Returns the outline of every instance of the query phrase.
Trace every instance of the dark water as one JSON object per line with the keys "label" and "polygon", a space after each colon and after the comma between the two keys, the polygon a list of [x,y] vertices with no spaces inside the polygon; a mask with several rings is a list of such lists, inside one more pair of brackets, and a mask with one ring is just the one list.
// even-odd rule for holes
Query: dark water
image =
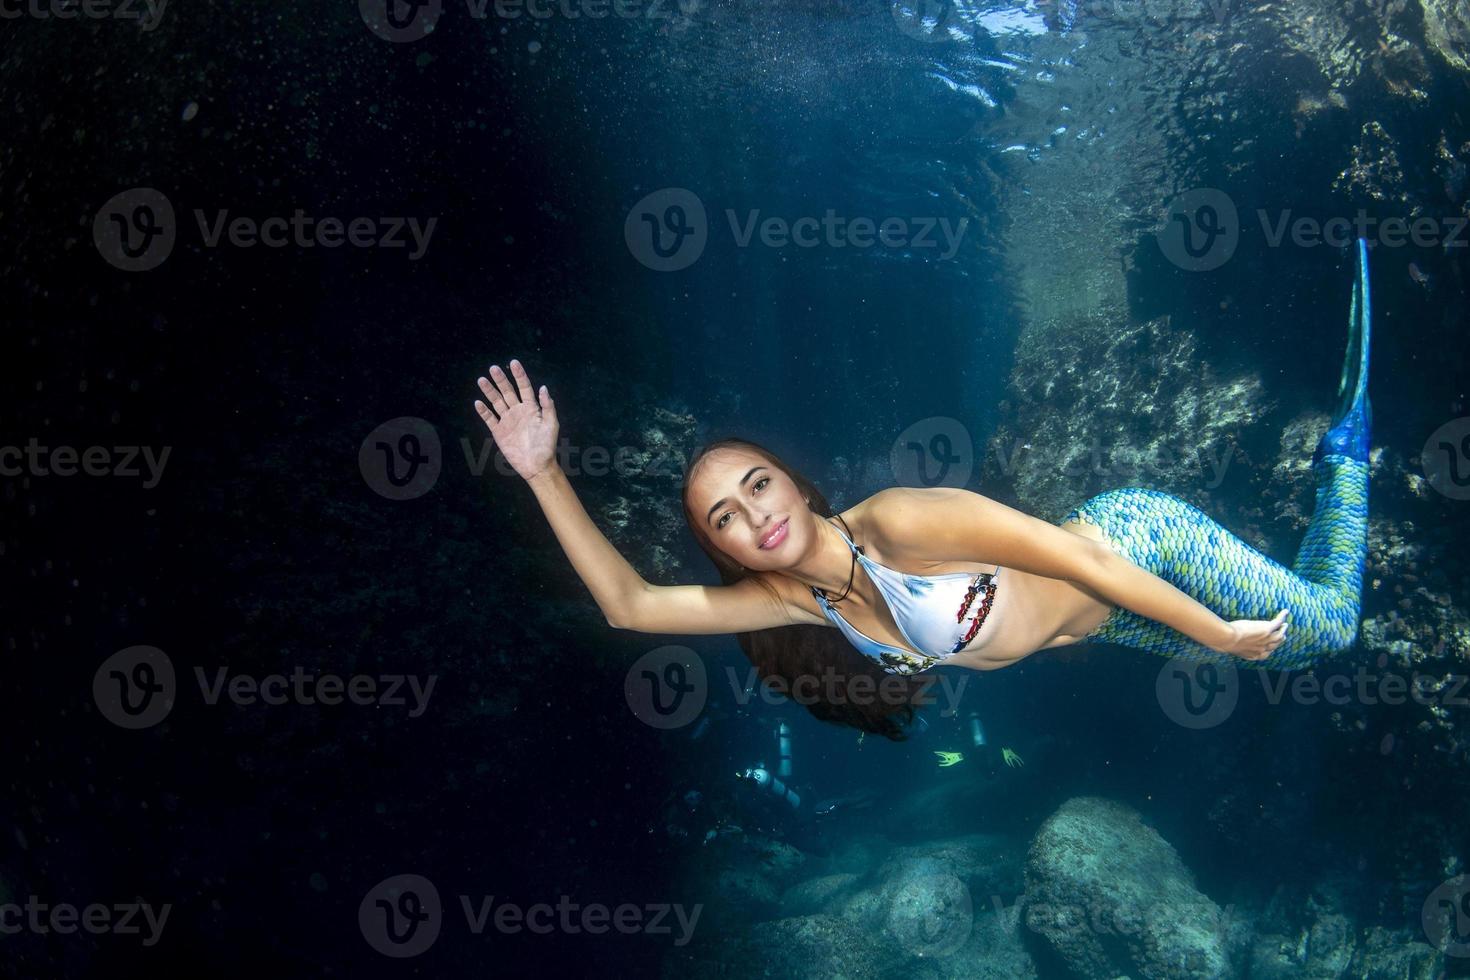
{"label": "dark water", "polygon": [[[0,546],[5,572],[0,972],[7,976],[1420,976],[1467,975],[1465,691],[1468,493],[1431,475],[1465,468],[1470,14],[1457,2],[1240,4],[1176,2],[917,6],[845,3],[640,5],[637,16],[510,15],[449,2],[425,37],[426,10],[402,9],[404,38],[384,40],[354,4],[170,4],[147,30],[130,16],[58,18],[46,5],[6,5],[0,54],[0,273],[5,331]],[[681,462],[708,438],[739,433],[781,453],[842,509],[918,475],[894,443],[961,432],[946,479],[1052,521],[1100,489],[1143,484],[1179,494],[1288,565],[1312,508],[1302,467],[1335,399],[1352,274],[1351,251],[1290,229],[1358,215],[1429,223],[1417,243],[1373,234],[1375,463],[1364,623],[1357,647],[1324,672],[1422,673],[1445,684],[1436,705],[1275,696],[1252,680],[1227,720],[1194,729],[1169,716],[1155,659],[1122,649],[1063,648],[997,672],[939,671],[960,693],[903,744],[816,722],[798,704],[744,694],[748,665],[733,637],[641,634],[609,628],[521,480],[494,467],[474,379],[516,356],[556,399],[572,484],[597,525],[650,583],[716,583],[678,510]],[[998,914],[1037,894],[1027,850],[1057,811],[1074,800],[1111,800],[1138,819],[1112,879],[1175,917],[1183,877],[1230,923],[1221,963],[1140,954],[1113,929],[1083,925],[1062,942]],[[663,731],[639,720],[624,689],[630,664],[667,643],[688,647],[708,671],[708,705],[687,724]],[[415,945],[384,939],[385,881],[419,875],[438,891]],[[763,798],[735,773],[777,760],[774,728],[791,726],[796,809]],[[1169,233],[1171,203],[1202,188],[1222,226],[1192,206],[1195,258]],[[418,484],[393,486],[378,442],[429,460]],[[495,922],[494,908],[561,904],[540,932]],[[230,241],[229,220],[277,221],[282,248]],[[682,223],[706,240],[661,259],[647,230]],[[74,475],[31,442],[139,475]],[[805,229],[810,246],[740,235],[771,217]],[[577,910],[622,906],[636,925],[592,933]],[[359,245],[322,246],[323,219],[362,220]],[[111,693],[142,681],[162,691],[134,716]],[[1129,471],[1119,452],[1160,446],[1172,466]],[[361,703],[320,704],[325,677],[358,684]],[[1232,463],[1217,475],[1191,462],[1224,445]],[[86,929],[49,910],[108,908]],[[982,718],[992,747],[972,747],[969,714]],[[377,428],[408,417],[418,444]],[[281,676],[275,705],[249,693]],[[823,818],[815,803],[858,795]],[[876,240],[888,218],[906,243]],[[121,227],[136,256],[108,245]]]}

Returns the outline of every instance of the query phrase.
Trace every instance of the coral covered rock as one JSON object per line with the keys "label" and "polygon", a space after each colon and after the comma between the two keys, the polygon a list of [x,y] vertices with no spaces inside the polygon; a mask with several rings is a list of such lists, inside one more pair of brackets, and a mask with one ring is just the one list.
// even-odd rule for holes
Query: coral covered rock
{"label": "coral covered rock", "polygon": [[1025,871],[1026,890],[1022,910],[1024,928],[1036,934],[1067,968],[1081,977],[1114,977],[1120,974],[1162,980],[1208,980],[1233,976],[1227,949],[1228,933],[1221,910],[1195,887],[1192,876],[1172,847],[1127,806],[1101,798],[1083,797],[1068,801],[1042,825],[1031,846]]}

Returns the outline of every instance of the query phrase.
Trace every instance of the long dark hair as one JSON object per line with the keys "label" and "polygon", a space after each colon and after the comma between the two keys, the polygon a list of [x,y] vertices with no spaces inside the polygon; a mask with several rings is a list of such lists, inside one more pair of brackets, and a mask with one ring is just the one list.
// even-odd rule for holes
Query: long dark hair
{"label": "long dark hair", "polygon": [[[901,675],[890,674],[852,647],[839,630],[815,625],[800,624],[737,634],[737,640],[763,682],[790,692],[798,678],[815,678],[820,682],[802,690],[801,700],[814,717],[825,722],[853,727],[900,742],[906,738],[902,726],[914,721],[914,703],[925,687]],[[692,457],[686,469],[683,493],[684,514],[691,531],[727,586],[753,576],[714,544],[691,508],[689,497],[690,479],[702,457],[718,449],[737,449],[755,452],[789,477],[808,501],[811,510],[824,518],[834,516],[829,502],[813,483],[765,447],[743,438],[727,437],[707,444]],[[850,690],[858,678],[869,678],[856,693]],[[769,583],[757,576],[756,581],[778,598]],[[879,697],[878,691],[901,692],[901,696]],[[840,695],[829,700],[822,697],[829,692]],[[807,694],[814,686],[816,695]]]}

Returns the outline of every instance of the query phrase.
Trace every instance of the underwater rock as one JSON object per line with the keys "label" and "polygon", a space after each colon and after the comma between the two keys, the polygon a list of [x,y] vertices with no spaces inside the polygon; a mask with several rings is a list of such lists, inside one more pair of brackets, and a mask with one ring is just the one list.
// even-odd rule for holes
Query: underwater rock
{"label": "underwater rock", "polygon": [[715,921],[738,924],[772,918],[780,913],[781,895],[809,859],[807,855],[786,843],[751,833],[737,838],[723,838],[699,851],[681,866],[679,888],[693,900],[704,903]]}
{"label": "underwater rock", "polygon": [[1461,214],[1470,214],[1470,201],[1466,197],[1470,187],[1470,142],[1462,144],[1457,150],[1452,147],[1447,134],[1441,133],[1435,152],[1434,172],[1441,183],[1446,198],[1458,204]]}
{"label": "underwater rock", "polygon": [[922,873],[924,869],[940,868],[958,876],[978,901],[988,895],[1013,896],[1020,893],[1023,847],[1015,838],[997,835],[977,834],[898,847],[875,873],[881,881],[907,874]]}
{"label": "underwater rock", "polygon": [[743,857],[750,867],[773,881],[784,883],[788,881],[804,867],[809,857],[797,848],[783,841],[762,838],[756,835],[747,835],[745,842],[748,848]]}
{"label": "underwater rock", "polygon": [[951,957],[935,961],[936,975],[944,980],[1034,980],[1038,975],[1032,955],[1026,950],[1020,925],[1019,906],[1014,904],[1010,908],[996,907],[976,908],[974,924],[969,942]]}
{"label": "underwater rock", "polygon": [[[1436,812],[1415,808],[1404,815],[1397,833],[1383,843],[1379,861],[1383,877],[1388,879],[1388,895],[1379,903],[1384,915],[1419,924],[1421,930],[1425,898],[1447,879],[1458,875],[1463,869],[1458,829],[1450,827]],[[1421,931],[1414,938],[1425,938]]]}
{"label": "underwater rock", "polygon": [[980,899],[976,895],[973,911],[973,920],[968,936],[963,945],[947,955],[912,958],[908,961],[912,966],[902,975],[920,980],[1034,980],[1039,976],[1035,962],[1025,945],[1020,923],[1019,906],[1013,903],[1009,908],[996,901],[982,907]]}
{"label": "underwater rock", "polygon": [[1422,942],[1398,939],[1389,931],[1380,927],[1373,927],[1367,930],[1362,944],[1351,965],[1350,975],[1358,980],[1433,980],[1444,975],[1444,955],[1438,950]]}
{"label": "underwater rock", "polygon": [[1470,11],[1462,0],[1419,0],[1423,13],[1426,41],[1453,67],[1461,71],[1470,71]]}
{"label": "underwater rock", "polygon": [[1001,420],[986,455],[981,485],[1010,486],[1020,509],[1054,522],[1087,498],[1105,490],[1140,484],[1173,493],[1203,508],[1209,503],[1200,490],[1217,486],[1235,459],[1237,439],[1269,405],[1259,376],[1221,377],[1197,355],[1194,335],[1173,327],[1168,318],[1133,324],[1122,307],[1105,307],[1092,313],[1033,325],[1018,344]]}
{"label": "underwater rock", "polygon": [[1342,915],[1330,914],[1319,918],[1310,928],[1294,936],[1273,933],[1260,936],[1252,950],[1249,973],[1251,980],[1334,980],[1351,977],[1355,980],[1433,980],[1443,975],[1444,954],[1424,943],[1398,937],[1385,928],[1373,927],[1367,930],[1362,945],[1355,945],[1353,925]]}
{"label": "underwater rock", "polygon": [[[748,957],[751,946],[769,943],[770,930],[775,927],[797,938],[801,952],[760,953],[733,974],[810,976],[814,963],[821,963],[822,975],[852,975],[828,963],[826,943],[859,934],[870,948],[861,958],[873,968],[935,978],[1033,978],[1036,972],[1017,925],[1021,854],[1016,839],[993,835],[970,835],[895,847],[891,842],[848,850],[823,863],[825,872],[792,885],[779,899],[780,921],[751,921],[759,916],[740,913],[741,927],[713,940],[720,957]],[[738,900],[738,887],[760,899],[764,892],[751,884],[751,875],[727,879],[727,899]],[[691,957],[710,958],[711,947],[689,952]]]}
{"label": "underwater rock", "polygon": [[854,884],[861,879],[861,875],[850,873],[839,873],[820,876],[803,881],[789,888],[780,898],[781,912],[787,916],[811,915],[832,907],[846,898]]}
{"label": "underwater rock", "polygon": [[750,870],[742,868],[726,868],[717,873],[714,882],[714,892],[709,903],[715,909],[726,911],[738,911],[735,917],[764,918],[774,913],[779,901],[779,897],[773,885],[765,878]]}
{"label": "underwater rock", "polygon": [[1308,971],[1307,965],[1309,947],[1306,935],[1295,937],[1272,933],[1260,936],[1251,952],[1248,975],[1254,980],[1286,980],[1298,977],[1320,978],[1340,975]]}
{"label": "underwater rock", "polygon": [[762,922],[758,929],[724,932],[715,943],[692,950],[672,950],[663,960],[660,976],[672,980],[728,980],[737,977],[808,977],[816,975],[863,980],[877,980],[896,964],[898,957],[883,941],[839,917],[828,915],[809,915]]}
{"label": "underwater rock", "polygon": [[1367,199],[1382,202],[1408,203],[1410,198],[1405,186],[1404,169],[1399,157],[1397,143],[1379,122],[1371,121],[1363,124],[1359,141],[1354,149],[1352,163],[1340,173],[1334,183],[1334,190],[1357,200]]}
{"label": "underwater rock", "polygon": [[1294,532],[1304,532],[1310,522],[1315,506],[1315,484],[1311,461],[1313,450],[1323,434],[1332,424],[1326,412],[1306,411],[1291,419],[1283,429],[1279,439],[1280,453],[1272,468],[1271,479],[1263,495],[1263,502],[1267,510]]}
{"label": "underwater rock", "polygon": [[943,957],[956,951],[968,941],[973,924],[974,911],[971,895],[961,878],[937,864],[927,867],[912,867],[889,878],[881,890],[881,916],[877,923],[883,938],[911,955],[926,957]]}
{"label": "underwater rock", "polygon": [[888,838],[870,829],[856,829],[841,839],[825,863],[832,873],[853,873],[865,877],[891,849],[892,843]]}
{"label": "underwater rock", "polygon": [[1308,962],[1302,976],[1330,978],[1340,977],[1350,964],[1355,946],[1354,926],[1345,915],[1333,913],[1319,917],[1310,930],[1307,937]]}
{"label": "underwater rock", "polygon": [[1388,94],[1425,101],[1431,72],[1415,39],[1418,35],[1414,21],[1407,13],[1405,3],[1363,5],[1343,3],[1339,0],[1292,0],[1288,3],[1258,6],[1243,20],[1265,31],[1285,47],[1308,60],[1335,92],[1348,89],[1366,76],[1376,79]]}
{"label": "underwater rock", "polygon": [[1083,797],[1067,801],[1043,824],[1032,843],[1025,871],[1026,890],[1022,900],[1022,922],[1075,974],[1090,977],[1130,976],[1174,980],[1222,980],[1233,975],[1226,945],[1228,936],[1219,907],[1196,889],[1191,875],[1172,847],[1131,808],[1103,798]]}
{"label": "underwater rock", "polygon": [[[1417,921],[1423,898],[1432,888],[1433,870],[1423,867],[1424,879],[1404,883],[1410,893],[1401,909],[1370,898],[1360,877],[1343,869],[1324,875],[1303,891],[1301,881],[1279,885],[1264,909],[1256,917],[1258,931],[1244,960],[1249,962],[1248,975],[1252,980],[1365,978],[1424,980],[1439,976],[1444,957],[1421,941],[1423,936],[1406,929],[1396,932],[1372,925],[1359,936],[1360,922],[1371,916],[1402,912],[1407,921]],[[1412,838],[1429,820],[1416,820],[1404,827],[1403,838]],[[1397,842],[1394,851],[1406,855],[1417,848],[1406,840]],[[1389,867],[1399,862],[1396,852],[1381,856]],[[1446,836],[1441,828],[1436,835],[1442,839]]]}
{"label": "underwater rock", "polygon": [[[568,458],[567,473],[588,502],[588,507],[617,549],[650,581],[663,581],[682,571],[681,561],[669,545],[688,536],[680,498],[689,454],[694,453],[697,422],[687,409],[650,402],[637,404],[625,414],[636,428],[613,428],[606,433],[607,446],[585,446]],[[607,401],[597,401],[597,393],[587,395],[592,403],[609,404],[626,400],[627,393],[606,392]]]}
{"label": "underwater rock", "polygon": [[1016,842],[1006,837],[976,835],[901,846],[873,872],[873,886],[856,893],[842,905],[842,914],[869,930],[875,930],[908,954],[928,958],[954,955],[969,942],[976,919],[992,910],[991,896],[1016,895],[1020,858]]}
{"label": "underwater rock", "polygon": [[938,960],[955,956],[971,942],[977,918],[989,911],[986,899],[972,893],[962,878],[941,861],[925,858],[892,866],[876,885],[853,894],[842,906],[840,914],[868,934],[880,936],[885,944],[906,957],[923,960]]}

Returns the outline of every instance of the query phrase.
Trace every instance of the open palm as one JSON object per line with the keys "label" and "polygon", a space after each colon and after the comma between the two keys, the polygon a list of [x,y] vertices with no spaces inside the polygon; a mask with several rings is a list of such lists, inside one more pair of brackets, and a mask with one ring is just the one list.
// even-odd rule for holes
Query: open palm
{"label": "open palm", "polygon": [[490,378],[481,377],[476,381],[489,403],[475,400],[475,408],[487,426],[497,446],[518,475],[528,480],[546,470],[553,463],[559,426],[554,405],[545,384],[540,387],[538,400],[523,366],[516,358],[509,361],[515,384],[498,365],[490,365]]}

